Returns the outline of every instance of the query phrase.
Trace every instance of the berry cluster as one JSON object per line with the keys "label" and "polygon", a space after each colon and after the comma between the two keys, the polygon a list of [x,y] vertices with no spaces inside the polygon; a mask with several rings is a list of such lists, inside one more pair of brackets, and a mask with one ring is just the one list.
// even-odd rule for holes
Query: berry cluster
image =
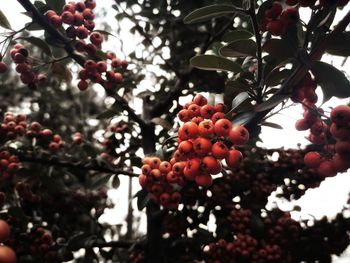
{"label": "berry cluster", "polygon": [[284,33],[286,29],[296,24],[299,18],[298,8],[290,7],[283,9],[281,2],[275,1],[266,9],[264,18],[261,23],[261,30],[270,32],[273,36],[279,36]]}
{"label": "berry cluster", "polygon": [[212,175],[220,174],[222,167],[221,160],[225,159],[226,164],[230,169],[238,167],[242,159],[242,153],[233,146],[246,144],[249,138],[249,131],[242,125],[233,126],[230,120],[225,118],[225,106],[221,103],[214,106],[208,104],[207,99],[201,95],[197,95],[191,103],[185,105],[183,109],[179,112],[178,116],[181,121],[186,122],[178,129],[178,148],[175,152],[171,162],[173,165],[173,172],[179,176],[183,175],[186,180],[191,181],[195,181],[198,186],[209,187],[212,183]]}
{"label": "berry cluster", "polygon": [[250,226],[251,222],[252,213],[250,209],[234,209],[232,210],[231,210],[229,215],[228,218],[227,218],[231,225],[231,227],[234,233],[241,233],[250,234],[251,232]]}
{"label": "berry cluster", "polygon": [[0,219],[0,244],[1,242],[0,249],[0,262],[12,263],[16,263],[17,259],[16,255],[13,249],[8,246],[4,245],[3,243],[7,242],[9,238],[10,234],[10,227],[6,221]]}
{"label": "berry cluster", "polygon": [[139,182],[141,186],[149,191],[151,195],[151,200],[156,203],[158,203],[168,209],[176,209],[181,200],[181,195],[176,189],[178,185],[183,185],[184,183],[183,179],[176,176],[172,170],[176,170],[177,168],[173,166],[169,162],[165,161],[161,161],[158,157],[146,157],[143,161],[143,166],[141,167],[142,173],[139,177]]}
{"label": "berry cluster", "polygon": [[19,162],[18,158],[14,155],[12,155],[7,151],[1,151],[0,154],[0,168],[1,178],[6,181],[9,180],[11,180],[19,168]]}
{"label": "berry cluster", "polygon": [[22,203],[30,204],[34,204],[40,202],[41,198],[42,199],[41,195],[35,194],[32,191],[31,185],[27,183],[23,182],[17,182],[15,186],[15,188]]}
{"label": "berry cluster", "polygon": [[[112,52],[107,52],[107,58],[109,61],[109,67],[106,61],[101,59],[99,61],[96,55],[98,50],[100,50],[104,39],[103,35],[99,32],[93,31],[95,26],[94,20],[95,16],[93,10],[96,6],[95,0],[86,0],[79,2],[70,2],[63,6],[61,15],[57,15],[56,11],[49,10],[46,14],[52,25],[59,29],[62,25],[62,23],[69,26],[65,29],[66,33],[69,38],[76,40],[75,46],[74,46],[77,52],[84,53],[94,57],[94,60],[90,59],[85,62],[84,67],[79,73],[79,77],[78,88],[81,90],[87,90],[89,83],[89,81],[103,85],[105,89],[109,90],[122,81],[123,78],[121,73],[114,71],[119,67],[126,67],[128,63],[116,58],[116,55]],[[89,43],[84,41],[89,37]]]}
{"label": "berry cluster", "polygon": [[45,74],[40,74],[35,72],[30,64],[28,60],[29,56],[29,52],[27,48],[26,48],[21,44],[15,44],[11,50],[10,51],[10,55],[13,61],[16,65],[16,70],[20,75],[20,79],[22,83],[27,85],[31,88],[35,88],[37,84],[43,84],[45,83],[47,78]]}
{"label": "berry cluster", "polygon": [[57,253],[58,252],[53,249],[52,248],[54,244],[53,238],[52,237],[50,233],[44,229],[40,227],[32,231],[32,233],[27,237],[31,240],[32,240],[30,248],[31,253],[35,254],[39,254],[48,262],[58,262],[58,257]]}
{"label": "berry cluster", "polygon": [[226,165],[231,169],[236,168],[240,165],[242,158],[242,153],[233,146],[246,144],[249,138],[249,131],[242,125],[233,126],[230,120],[225,118],[225,106],[221,103],[214,106],[208,104],[207,99],[201,95],[197,95],[192,102],[185,105],[178,115],[179,119],[185,123],[178,129],[178,146],[171,159],[170,162],[165,161],[161,162],[159,158],[145,158],[142,168],[142,173],[139,178],[141,186],[151,192],[152,196],[152,200],[168,208],[172,207],[176,208],[181,198],[181,194],[173,189],[179,189],[187,182],[195,182],[197,186],[204,187],[208,187],[212,185],[212,175],[218,175],[222,170],[222,166],[221,161],[225,159]]}
{"label": "berry cluster", "polygon": [[[252,259],[252,263],[277,263],[282,262],[283,258],[283,256],[282,251],[280,246],[275,244],[276,245],[266,245],[261,248],[256,252],[258,253],[253,254]],[[284,261],[288,262],[290,261],[286,260]]]}
{"label": "berry cluster", "polygon": [[60,135],[56,134],[53,134],[52,130],[48,129],[43,129],[39,122],[30,122],[32,123],[27,122],[26,117],[20,114],[16,115],[10,112],[5,112],[3,121],[0,126],[0,136],[7,140],[11,140],[15,139],[19,136],[25,135],[27,138],[31,139],[35,138],[39,144],[49,147],[52,150],[56,150],[64,146],[65,144]]}
{"label": "berry cluster", "polygon": [[315,168],[321,175],[326,176],[335,176],[339,172],[345,172],[350,166],[350,124],[350,107],[345,105],[340,105],[333,109],[330,115],[331,125],[329,130],[331,137],[335,140],[335,144],[329,144],[325,145],[324,153],[320,153],[315,151],[311,151],[306,154],[304,158],[305,163],[308,167]]}

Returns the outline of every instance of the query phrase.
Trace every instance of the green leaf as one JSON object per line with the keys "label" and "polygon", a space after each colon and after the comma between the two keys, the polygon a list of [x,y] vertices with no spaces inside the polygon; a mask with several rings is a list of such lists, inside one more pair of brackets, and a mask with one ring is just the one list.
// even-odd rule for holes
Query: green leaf
{"label": "green leaf", "polygon": [[270,9],[270,7],[275,0],[268,0],[264,2],[259,6],[259,7],[257,15],[257,18],[258,24],[261,24],[261,22],[265,16],[265,12],[269,7]]}
{"label": "green leaf", "polygon": [[112,118],[118,115],[119,114],[121,113],[114,109],[107,109],[107,110],[99,114],[96,118],[100,120],[103,119],[107,119]]}
{"label": "green leaf", "polygon": [[275,123],[267,122],[262,122],[261,124],[262,126],[266,126],[272,128],[278,129],[282,129],[284,128],[280,125]]}
{"label": "green leaf", "polygon": [[246,92],[242,92],[238,94],[232,101],[231,112],[235,110],[238,107],[245,101],[249,98],[250,98],[249,94]]}
{"label": "green leaf", "polygon": [[39,24],[35,22],[29,22],[31,23],[27,23],[26,26],[25,24],[26,30],[31,31],[43,30],[43,27]]}
{"label": "green leaf", "polygon": [[135,197],[137,197],[137,206],[140,212],[143,208],[145,208],[150,201],[150,195],[146,189],[142,189],[136,193]]}
{"label": "green leaf", "polygon": [[204,7],[195,10],[186,16],[183,20],[185,24],[189,24],[206,21],[212,19],[212,18],[221,17],[227,15],[231,15],[237,12],[237,7],[236,7],[232,5],[212,5]]}
{"label": "green leaf", "polygon": [[52,9],[58,13],[60,13],[61,12],[63,7],[65,4],[65,0],[46,0],[46,4]]}
{"label": "green leaf", "polygon": [[345,98],[350,97],[350,83],[345,74],[333,66],[327,63],[319,61],[315,61],[311,66],[311,70],[317,82],[321,87],[324,94],[324,101],[326,101],[333,96],[340,98]]}
{"label": "green leaf", "polygon": [[275,94],[277,95],[273,95],[271,98],[264,102],[255,106],[254,109],[255,112],[259,112],[271,109],[273,108],[283,101],[289,98],[291,96],[285,95]]}
{"label": "green leaf", "polygon": [[248,39],[252,37],[253,35],[250,31],[237,29],[237,30],[232,31],[228,32],[223,36],[222,41],[227,42],[232,42],[238,40],[244,39]]}
{"label": "green leaf", "polygon": [[334,38],[330,39],[330,41],[327,45],[326,50],[326,52],[333,55],[342,56],[350,56],[350,32],[342,32],[342,33],[338,35]]}
{"label": "green leaf", "polygon": [[220,55],[227,57],[238,57],[255,56],[257,47],[255,41],[254,41],[250,39],[242,39],[230,43],[220,49]]}
{"label": "green leaf", "polygon": [[52,56],[52,53],[50,48],[48,44],[43,40],[39,38],[31,36],[32,37],[20,37],[16,39],[21,39],[26,41],[38,47],[45,53],[49,56]]}
{"label": "green leaf", "polygon": [[276,68],[270,72],[266,78],[266,86],[276,86],[280,84],[285,79],[290,75],[292,71],[288,69],[284,69]]}
{"label": "green leaf", "polygon": [[91,187],[93,189],[98,189],[104,186],[106,186],[112,176],[115,176],[112,174],[109,174],[105,175],[102,176],[100,174],[97,179],[92,182]]}
{"label": "green leaf", "polygon": [[7,29],[11,29],[11,26],[7,18],[1,10],[0,11],[0,26]]}
{"label": "green leaf", "polygon": [[72,236],[68,242],[68,249],[70,249],[72,251],[76,251],[83,247],[84,247],[85,240],[90,236],[90,234],[82,232],[77,234],[73,236]]}
{"label": "green leaf", "polygon": [[119,188],[120,184],[120,180],[118,176],[116,175],[115,175],[112,180],[112,187],[115,189]]}
{"label": "green leaf", "polygon": [[262,48],[265,52],[269,53],[271,56],[279,58],[284,58],[282,59],[289,58],[295,56],[297,50],[296,47],[292,46],[286,41],[282,39],[271,39],[266,42]]}
{"label": "green leaf", "polygon": [[248,123],[254,118],[256,113],[254,112],[248,111],[250,112],[245,112],[239,113],[232,118],[232,121],[233,125],[244,125]]}
{"label": "green leaf", "polygon": [[242,70],[239,64],[228,59],[221,57],[213,55],[201,55],[193,57],[190,61],[190,64],[194,67],[205,70],[221,70],[234,72],[238,72],[242,71]]}

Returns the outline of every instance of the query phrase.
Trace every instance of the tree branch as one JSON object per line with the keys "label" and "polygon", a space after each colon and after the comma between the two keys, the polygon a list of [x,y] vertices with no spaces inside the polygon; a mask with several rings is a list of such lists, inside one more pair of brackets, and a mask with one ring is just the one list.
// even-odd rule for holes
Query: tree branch
{"label": "tree branch", "polygon": [[106,173],[112,173],[118,175],[125,175],[131,177],[138,177],[139,175],[134,173],[130,171],[119,169],[114,169],[107,167],[97,165],[89,164],[85,164],[81,162],[77,162],[75,163],[64,160],[60,160],[52,157],[45,159],[47,158],[41,158],[35,157],[31,155],[27,155],[22,153],[16,153],[18,157],[21,162],[36,163],[43,165],[52,166],[57,166],[64,167],[81,170],[91,170]]}
{"label": "tree branch", "polygon": [[256,1],[252,0],[250,0],[250,7],[248,11],[253,28],[254,33],[257,47],[257,60],[258,64],[257,69],[257,97],[258,103],[261,103],[262,99],[263,83],[262,84],[263,76],[263,66],[262,55],[261,36],[259,30],[258,23],[255,11],[256,11],[255,4]]}

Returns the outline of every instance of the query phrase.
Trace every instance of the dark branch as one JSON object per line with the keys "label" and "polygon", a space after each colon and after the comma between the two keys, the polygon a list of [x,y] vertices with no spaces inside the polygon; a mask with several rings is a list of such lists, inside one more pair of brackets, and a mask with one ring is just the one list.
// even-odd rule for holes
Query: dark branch
{"label": "dark branch", "polygon": [[112,173],[118,175],[124,175],[132,177],[136,177],[139,175],[127,170],[109,168],[109,167],[100,166],[91,164],[85,164],[81,162],[70,162],[65,160],[61,160],[54,158],[41,158],[35,157],[31,155],[20,153],[16,154],[21,162],[36,163],[43,165],[52,166],[57,166],[69,168],[73,169],[84,170],[96,171],[106,173]]}

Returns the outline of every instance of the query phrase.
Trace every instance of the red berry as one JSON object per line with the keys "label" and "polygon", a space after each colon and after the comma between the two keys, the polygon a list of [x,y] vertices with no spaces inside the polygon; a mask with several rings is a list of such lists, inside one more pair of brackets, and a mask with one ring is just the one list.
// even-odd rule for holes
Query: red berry
{"label": "red berry", "polygon": [[315,168],[319,167],[320,163],[322,162],[322,158],[320,154],[317,152],[308,152],[304,157],[304,162],[307,166],[311,168]]}

